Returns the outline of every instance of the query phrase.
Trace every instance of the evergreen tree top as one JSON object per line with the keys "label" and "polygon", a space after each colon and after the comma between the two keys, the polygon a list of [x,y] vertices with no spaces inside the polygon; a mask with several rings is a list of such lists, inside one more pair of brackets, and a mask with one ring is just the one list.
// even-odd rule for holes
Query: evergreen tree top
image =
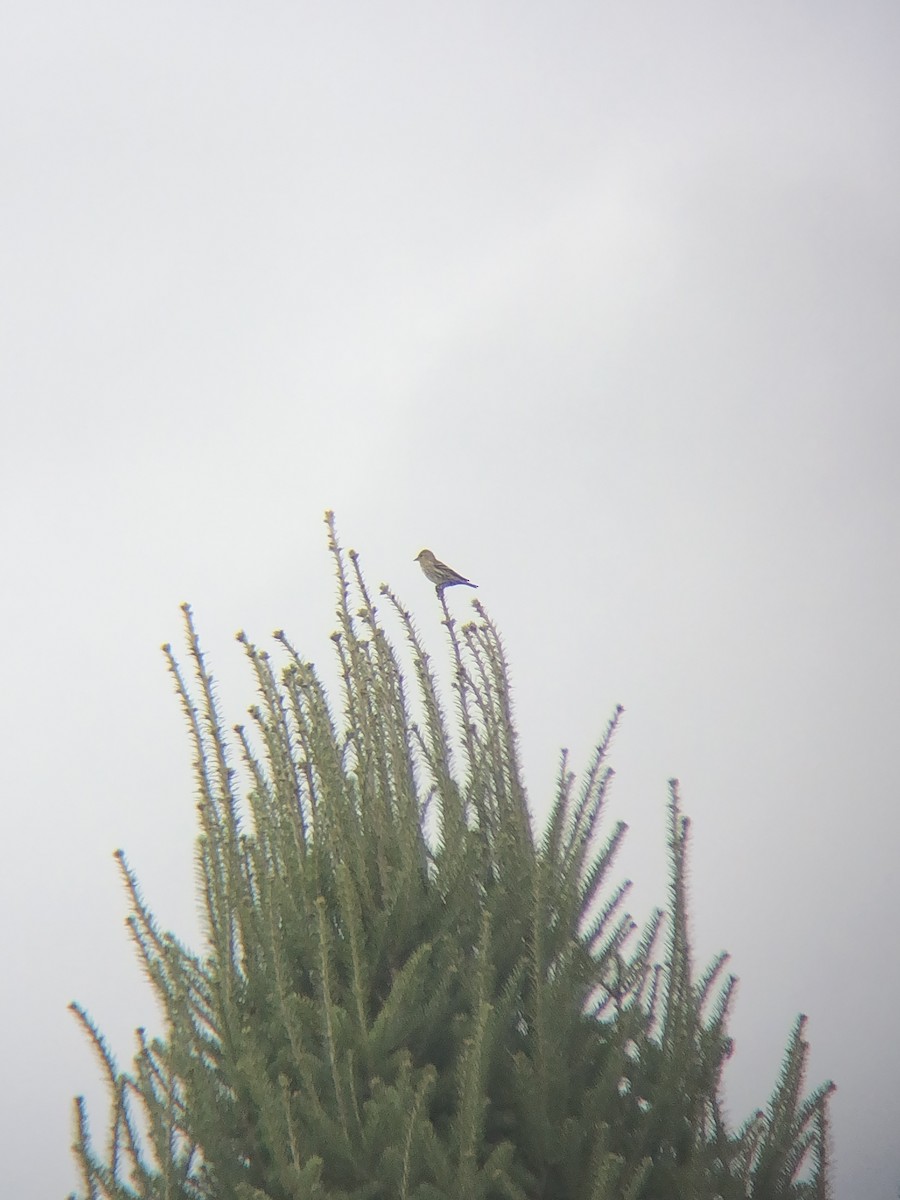
{"label": "evergreen tree top", "polygon": [[112,1101],[104,1153],[93,1148],[83,1100],[76,1101],[76,1150],[83,1198],[167,1197],[189,1200],[599,1200],[827,1197],[829,1084],[804,1098],[804,1018],[797,1021],[770,1104],[736,1130],[728,1127],[721,1100],[721,1074],[733,1047],[725,1029],[735,984],[721,955],[698,979],[691,960],[685,881],[688,826],[674,780],[669,791],[670,903],[639,931],[624,907],[629,884],[610,879],[625,824],[608,825],[609,751],[622,709],[608,723],[580,786],[562,756],[555,800],[544,828],[536,831],[522,781],[504,648],[486,609],[474,601],[475,620],[459,625],[437,588],[452,674],[448,698],[407,609],[387,586],[374,601],[355,553],[342,551],[330,512],[326,517],[338,588],[336,648],[340,694],[330,699],[317,671],[279,630],[282,665],[239,633],[259,693],[249,724],[225,731],[189,606],[183,610],[192,683],[167,647],[163,647],[193,742],[198,819],[197,874],[207,940],[200,955],[158,927],[124,855],[118,855],[131,906],[130,929],[165,1016],[165,1035],[151,1040],[140,1030],[133,1066],[123,1071],[83,1007],[73,1006],[103,1062]]}

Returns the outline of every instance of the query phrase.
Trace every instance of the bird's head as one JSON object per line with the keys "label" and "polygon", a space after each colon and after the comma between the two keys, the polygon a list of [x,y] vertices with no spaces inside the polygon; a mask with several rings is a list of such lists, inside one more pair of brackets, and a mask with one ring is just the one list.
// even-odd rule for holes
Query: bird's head
{"label": "bird's head", "polygon": [[429,563],[434,561],[434,555],[429,549],[422,549],[415,558],[415,561]]}

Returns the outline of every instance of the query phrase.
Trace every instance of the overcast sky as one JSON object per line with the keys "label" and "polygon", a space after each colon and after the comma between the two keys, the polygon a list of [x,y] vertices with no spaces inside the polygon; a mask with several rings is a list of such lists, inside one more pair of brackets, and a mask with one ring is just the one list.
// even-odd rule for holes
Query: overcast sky
{"label": "overcast sky", "polygon": [[111,852],[124,846],[162,923],[197,944],[190,750],[158,645],[180,641],[180,601],[191,600],[230,722],[255,698],[233,632],[263,641],[281,625],[307,656],[328,661],[334,597],[321,513],[333,506],[344,542],[357,548],[372,582],[391,581],[437,648],[439,611],[413,557],[425,545],[470,577],[505,635],[533,808],[546,811],[561,745],[582,765],[616,702],[625,705],[612,810],[632,828],[619,872],[633,876],[638,914],[663,901],[666,779],[677,774],[692,823],[691,892],[699,958],[727,949],[740,982],[726,1086],[735,1124],[768,1099],[796,1013],[810,1015],[811,1086],[831,1077],[839,1199],[895,1200],[900,1179],[897,728],[900,721],[900,135],[899,8],[891,2],[624,3],[131,3],[39,1],[5,6],[0,52],[0,495],[2,499],[2,975],[0,1123],[9,1196],[61,1196],[77,1182],[69,1149],[72,1095],[86,1091],[98,1135],[107,1119],[96,1065],[65,1005],[79,998],[128,1061],[136,1025],[159,1025],[122,923],[127,911]]}

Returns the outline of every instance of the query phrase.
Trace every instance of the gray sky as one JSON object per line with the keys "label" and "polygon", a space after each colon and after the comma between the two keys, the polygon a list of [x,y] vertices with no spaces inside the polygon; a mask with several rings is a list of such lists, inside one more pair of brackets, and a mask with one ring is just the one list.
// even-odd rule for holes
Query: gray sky
{"label": "gray sky", "polygon": [[334,603],[321,512],[334,506],[344,542],[360,549],[372,583],[389,578],[439,645],[435,598],[411,558],[425,544],[471,578],[506,636],[532,804],[545,811],[562,744],[583,764],[615,703],[626,705],[613,808],[633,829],[620,871],[635,877],[638,914],[666,898],[663,852],[666,778],[678,774],[693,826],[692,897],[699,955],[729,949],[740,980],[727,1089],[735,1123],[768,1098],[796,1012],[810,1014],[811,1085],[833,1077],[838,1196],[895,1200],[899,1179],[896,731],[900,717],[900,397],[900,155],[899,8],[889,3],[376,4],[46,3],[7,6],[0,46],[0,347],[3,684],[2,1021],[4,1080],[0,1103],[9,1195],[61,1195],[76,1182],[68,1152],[71,1095],[87,1091],[98,1134],[105,1119],[97,1070],[65,1004],[84,1001],[124,1060],[156,1013],[122,926],[126,908],[111,851],[124,846],[162,923],[195,940],[190,750],[158,646],[180,638],[179,601],[192,601],[230,721],[254,698],[233,633],[242,626],[258,641],[282,625],[307,655],[327,661]]}

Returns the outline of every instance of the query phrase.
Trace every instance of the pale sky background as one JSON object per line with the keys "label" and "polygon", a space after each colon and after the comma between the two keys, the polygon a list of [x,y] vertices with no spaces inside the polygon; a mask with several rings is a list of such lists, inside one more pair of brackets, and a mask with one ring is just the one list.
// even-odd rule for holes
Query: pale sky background
{"label": "pale sky background", "polygon": [[545,812],[562,744],[582,766],[616,702],[626,705],[611,812],[633,829],[619,872],[634,877],[637,914],[664,900],[665,780],[677,774],[693,827],[691,894],[699,958],[727,949],[740,982],[726,1085],[735,1124],[768,1099],[796,1013],[810,1015],[811,1086],[833,1077],[838,1200],[895,1200],[900,1179],[897,746],[900,699],[900,10],[893,2],[631,3],[130,3],[38,1],[4,6],[0,42],[0,494],[2,498],[2,944],[0,1136],[8,1196],[61,1197],[77,1182],[69,1151],[72,1095],[86,1091],[98,1136],[107,1118],[97,1068],[66,1003],[86,1003],[122,1059],[131,1059],[134,1027],[158,1021],[123,925],[127,909],[111,852],[124,846],[162,923],[196,943],[189,745],[158,645],[181,642],[179,602],[191,600],[230,722],[255,698],[233,632],[264,640],[281,625],[309,657],[328,661],[334,599],[321,513],[333,506],[345,544],[359,549],[372,584],[389,579],[438,648],[438,608],[412,557],[425,545],[476,581],[509,649],[530,797]]}

